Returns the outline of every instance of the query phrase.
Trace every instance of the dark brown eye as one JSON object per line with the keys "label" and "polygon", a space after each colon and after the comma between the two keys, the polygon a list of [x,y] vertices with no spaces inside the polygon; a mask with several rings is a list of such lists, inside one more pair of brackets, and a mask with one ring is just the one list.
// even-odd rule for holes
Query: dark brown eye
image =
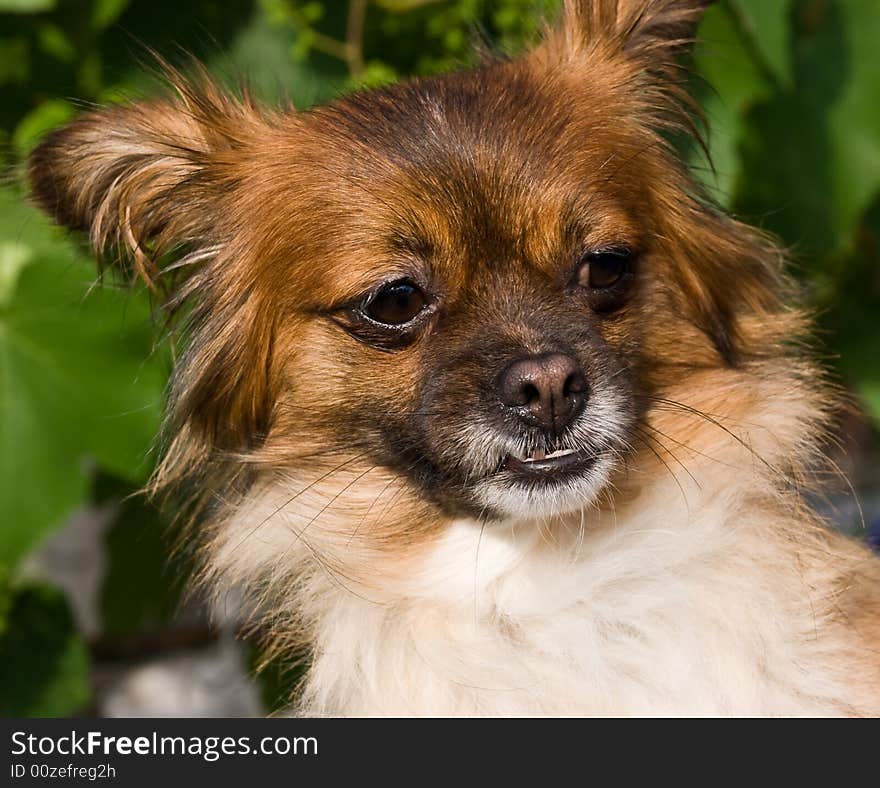
{"label": "dark brown eye", "polygon": [[362,310],[369,319],[377,323],[390,326],[400,326],[408,323],[421,313],[427,304],[427,299],[424,293],[414,284],[405,279],[385,284],[368,299]]}
{"label": "dark brown eye", "polygon": [[590,253],[585,256],[578,274],[578,285],[595,290],[608,290],[623,283],[630,276],[632,269],[632,253],[626,249],[609,249]]}

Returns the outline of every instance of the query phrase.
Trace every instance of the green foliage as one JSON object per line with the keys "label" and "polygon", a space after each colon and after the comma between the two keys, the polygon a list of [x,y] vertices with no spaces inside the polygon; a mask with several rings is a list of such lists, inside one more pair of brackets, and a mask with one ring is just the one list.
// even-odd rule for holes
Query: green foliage
{"label": "green foliage", "polygon": [[60,592],[47,586],[34,584],[12,589],[7,586],[0,591],[0,600],[6,598],[5,628],[0,631],[0,715],[47,717],[68,715],[81,711],[89,700],[88,668],[89,660],[85,645],[76,631],[67,602]]}
{"label": "green foliage", "polygon": [[0,638],[2,638],[8,625],[9,617],[9,613],[12,606],[12,598],[13,596],[8,571],[0,566]]}
{"label": "green foliage", "polygon": [[[880,63],[874,53],[880,31],[880,5],[862,0],[843,0],[839,4],[813,9],[800,9],[793,21],[796,32],[791,89],[780,86],[748,115],[741,150],[743,175],[738,203],[751,213],[774,210],[767,227],[802,247],[806,257],[817,262],[829,254],[842,252],[852,245],[854,229],[880,186],[880,102],[878,98]],[[761,172],[761,178],[748,176]]]}
{"label": "green foliage", "polygon": [[[523,43],[536,37],[544,20],[558,8],[554,0],[421,0],[374,0],[370,3],[339,0],[303,3],[296,0],[260,0],[271,22],[290,30],[295,37],[291,52],[295,60],[336,61],[347,69],[347,87],[357,87],[373,85],[411,74],[433,74],[474,63],[479,49],[492,48],[506,52],[514,52],[522,48]],[[352,35],[351,30],[362,31],[361,35]]]}
{"label": "green foliage", "polygon": [[175,539],[168,522],[153,504],[122,480],[101,475],[98,481],[95,497],[108,500],[122,500],[105,536],[105,550],[107,566],[100,593],[100,611],[102,630],[105,637],[124,637],[160,631],[173,619],[178,609],[187,572],[185,562],[179,557],[175,562],[168,559],[175,551]]}
{"label": "green foliage", "polygon": [[23,159],[37,143],[47,132],[73,118],[76,114],[76,110],[72,103],[64,99],[49,99],[40,104],[21,120],[12,135],[13,146],[16,154]]}
{"label": "green foliage", "polygon": [[9,188],[0,191],[0,479],[0,510],[4,526],[0,540],[0,565],[11,566],[74,509],[88,500],[90,465],[96,464],[133,481],[145,481],[151,469],[149,449],[156,433],[161,406],[165,365],[154,351],[148,304],[143,297],[110,287],[94,287],[96,273],[73,244],[36,211],[23,203],[21,192]]}
{"label": "green foliage", "polygon": [[0,0],[0,13],[4,12],[21,13],[33,13],[50,10],[55,7],[55,0]]}
{"label": "green foliage", "polygon": [[711,129],[710,148],[717,175],[700,168],[701,177],[718,200],[746,219],[769,230],[786,242],[823,325],[829,354],[839,356],[837,366],[875,420],[880,425],[880,363],[877,356],[877,316],[880,312],[880,258],[877,251],[877,205],[880,193],[880,62],[873,51],[880,40],[880,5],[870,0],[789,0],[772,4],[761,0],[727,0],[710,10],[701,29],[701,42],[695,53],[696,66],[715,91],[700,91]]}
{"label": "green foliage", "polygon": [[[60,594],[42,586],[16,586],[19,561],[81,505],[95,499],[122,501],[106,540],[108,567],[100,597],[104,635],[122,637],[166,625],[179,596],[178,569],[165,566],[172,539],[157,512],[138,497],[127,497],[149,476],[168,362],[151,320],[146,294],[119,287],[112,278],[98,288],[89,255],[27,204],[19,176],[24,157],[44,134],[92,102],[117,101],[155,88],[144,44],[179,62],[181,48],[196,53],[220,78],[242,76],[269,102],[288,96],[301,108],[350,90],[475,63],[478,49],[515,53],[539,35],[544,19],[558,12],[558,0],[195,0],[0,0],[0,203],[0,700],[0,713],[64,714],[87,703],[86,655]],[[707,13],[694,56],[694,89],[707,113],[711,164],[695,149],[688,154],[695,173],[718,203],[780,236],[790,248],[807,297],[820,313],[828,352],[841,375],[880,425],[880,363],[877,352],[877,320],[880,313],[880,87],[880,2],[868,0],[720,0]],[[273,698],[285,693],[297,673],[272,664],[267,673],[267,690]]]}

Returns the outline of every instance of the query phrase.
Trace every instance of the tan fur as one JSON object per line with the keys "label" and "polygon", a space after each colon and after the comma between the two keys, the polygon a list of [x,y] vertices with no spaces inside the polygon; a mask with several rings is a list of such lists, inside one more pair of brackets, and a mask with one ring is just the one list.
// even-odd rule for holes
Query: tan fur
{"label": "tan fur", "polygon": [[[188,304],[187,350],[174,371],[163,460],[153,486],[183,498],[202,549],[204,579],[222,594],[237,586],[278,652],[311,654],[302,707],[311,713],[649,713],[880,714],[880,572],[867,550],[829,532],[801,499],[822,473],[821,446],[836,396],[801,346],[810,321],[793,303],[782,252],[772,240],[722,214],[701,195],[663,136],[671,130],[694,131],[693,102],[683,89],[678,64],[706,4],[692,0],[570,0],[561,23],[521,59],[486,63],[480,70],[349,97],[305,113],[264,109],[247,96],[232,97],[201,76],[190,82],[171,71],[176,96],[86,114],[42,143],[29,164],[35,199],[62,223],[88,232],[95,249],[166,296],[171,313]],[[422,430],[434,460],[470,450],[476,433],[452,429],[464,402],[480,402],[491,363],[473,354],[492,341],[506,352],[544,353],[550,321],[572,307],[571,268],[581,250],[624,243],[640,260],[632,293],[613,317],[570,311],[595,338],[586,358],[609,426],[630,416],[609,392],[615,378],[630,380],[634,426],[606,458],[608,482],[580,511],[497,520],[462,514],[414,469],[411,433]],[[439,296],[429,319],[399,348],[359,338],[354,302],[382,281],[411,277]],[[431,412],[421,413],[426,389],[441,375],[447,382]],[[688,685],[688,638],[702,672]],[[540,585],[558,585],[558,597],[543,599]],[[507,695],[479,684],[508,681]]]}

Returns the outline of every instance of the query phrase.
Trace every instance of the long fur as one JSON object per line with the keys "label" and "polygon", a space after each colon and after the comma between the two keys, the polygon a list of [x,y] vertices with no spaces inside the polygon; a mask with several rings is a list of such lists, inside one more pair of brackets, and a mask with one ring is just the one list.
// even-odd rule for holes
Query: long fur
{"label": "long fur", "polygon": [[[153,486],[184,501],[202,560],[201,579],[222,599],[234,588],[275,654],[306,654],[309,666],[292,708],[306,714],[570,715],[880,715],[880,568],[865,548],[831,533],[803,501],[825,473],[821,449],[837,396],[803,347],[809,320],[794,303],[778,245],[711,206],[676,159],[666,134],[696,128],[679,65],[706,4],[695,0],[569,0],[560,23],[520,59],[488,62],[477,70],[360,93],[308,112],[267,109],[218,89],[203,75],[191,82],[170,71],[176,96],[89,113],[45,140],[29,162],[35,200],[62,224],[88,232],[97,253],[137,275],[186,317],[187,351],[175,367],[165,433],[165,453]],[[494,471],[509,453],[537,446],[534,434],[505,432],[487,401],[487,383],[512,356],[556,349],[554,341],[576,349],[592,385],[587,413],[568,435],[599,458],[578,482],[535,492]],[[611,317],[593,313],[569,281],[583,243],[599,249],[624,237],[641,258],[632,297]],[[356,304],[379,283],[405,275],[442,294],[428,325],[404,342],[358,323]]]}
{"label": "long fur", "polygon": [[[483,524],[466,520],[451,522],[429,548],[412,557],[352,552],[352,510],[323,511],[331,495],[348,486],[348,505],[385,506],[394,498],[384,477],[367,479],[352,465],[288,507],[289,492],[309,487],[309,478],[289,479],[256,492],[220,531],[211,549],[211,578],[219,589],[244,582],[253,614],[312,646],[312,663],[299,702],[299,712],[322,715],[666,715],[875,715],[879,712],[876,607],[852,608],[851,588],[875,588],[880,577],[876,561],[858,546],[829,533],[778,469],[810,455],[805,435],[824,419],[821,402],[783,366],[767,366],[718,376],[710,397],[695,397],[692,389],[680,392],[682,406],[671,406],[654,420],[655,444],[667,459],[643,458],[621,478],[610,502],[562,519]],[[673,421],[683,422],[697,439],[681,446],[663,441]],[[320,529],[309,526],[323,510]],[[281,639],[282,652],[295,644]]]}

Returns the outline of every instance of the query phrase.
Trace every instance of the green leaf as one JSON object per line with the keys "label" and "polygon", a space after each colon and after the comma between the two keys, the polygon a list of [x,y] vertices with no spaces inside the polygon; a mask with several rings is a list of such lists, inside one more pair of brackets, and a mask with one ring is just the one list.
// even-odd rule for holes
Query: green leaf
{"label": "green leaf", "polygon": [[62,99],[51,99],[44,102],[31,112],[20,122],[13,135],[13,145],[18,155],[24,158],[43,136],[54,128],[71,119],[75,113],[75,109],[71,103]]}
{"label": "green leaf", "polygon": [[30,60],[30,46],[28,40],[20,37],[14,38],[0,38],[0,85],[7,84],[25,84],[30,74],[31,65]]}
{"label": "green leaf", "polygon": [[61,62],[70,63],[75,60],[77,53],[75,46],[68,35],[61,28],[54,24],[46,23],[38,27],[38,36],[42,50]]}
{"label": "green leaf", "polygon": [[823,335],[833,342],[832,352],[837,356],[837,366],[845,382],[856,394],[866,412],[876,425],[880,427],[880,358],[877,351],[877,319],[880,314],[880,191],[860,222],[852,251],[839,259],[827,260],[813,276],[814,281],[827,281],[825,299],[820,301]]}
{"label": "green leaf", "polygon": [[399,79],[399,75],[388,65],[380,61],[369,61],[365,66],[364,72],[356,79],[352,79],[348,82],[353,89],[376,87],[393,83]]}
{"label": "green leaf", "polygon": [[10,582],[9,571],[4,567],[0,566],[0,637],[2,637],[8,625],[9,613],[11,609],[13,595]]}
{"label": "green leaf", "polygon": [[393,12],[399,13],[409,11],[413,9],[439,2],[442,0],[374,0],[375,4],[381,8]]}
{"label": "green leaf", "polygon": [[94,265],[36,211],[25,205],[21,194],[8,187],[0,190],[0,249],[14,249],[13,260],[27,256],[27,265],[19,265],[14,285],[7,285],[6,300],[0,307],[0,479],[0,523],[0,565],[11,566],[88,497],[89,465],[95,463],[137,484],[145,480],[151,469],[149,449],[158,427],[166,365],[162,354],[152,356],[150,309],[145,297],[109,287],[94,287]]}
{"label": "green leaf", "polygon": [[868,415],[872,420],[875,425],[880,425],[880,381],[872,381],[868,380],[857,384],[857,392]]}
{"label": "green leaf", "polygon": [[103,634],[112,637],[124,637],[160,629],[169,623],[177,611],[182,594],[183,585],[190,571],[179,557],[174,558],[174,537],[167,522],[142,495],[134,495],[131,486],[103,479],[102,486],[116,486],[115,497],[125,496],[105,537],[107,568],[101,591],[100,602]]}
{"label": "green leaf", "polygon": [[714,172],[695,150],[690,162],[697,176],[721,204],[730,205],[735,186],[742,174],[739,148],[744,129],[744,115],[757,102],[771,94],[771,86],[737,28],[729,11],[720,5],[709,9],[700,28],[698,41],[694,53],[695,63],[706,84],[696,86],[709,127],[708,145]]}
{"label": "green leaf", "polygon": [[11,240],[7,241],[0,241],[0,307],[4,306],[10,302],[15,291],[20,273],[26,265],[32,261],[33,255],[31,247],[18,241]]}
{"label": "green leaf", "polygon": [[102,30],[115,22],[129,4],[129,0],[96,0],[92,13],[92,27],[96,30]]}
{"label": "green leaf", "polygon": [[30,585],[16,590],[12,597],[7,616],[7,627],[0,636],[0,715],[8,717],[49,717],[68,716],[82,711],[88,703],[90,695],[88,678],[89,660],[86,646],[75,630],[71,612],[64,596],[58,590],[42,585]]}
{"label": "green leaf", "polygon": [[830,153],[831,214],[833,225],[845,233],[849,232],[858,216],[863,212],[880,186],[880,58],[877,51],[880,46],[880,4],[874,0],[841,0],[841,7],[844,12],[842,36],[846,42],[847,74],[843,89],[829,110],[828,121]]}
{"label": "green leaf", "polygon": [[[231,72],[238,76],[247,75],[248,83],[269,101],[289,97],[299,109],[333,98],[346,84],[347,70],[344,64],[332,58],[291,57],[291,39],[283,28],[273,25],[265,15],[257,15],[252,23],[240,32],[227,54],[211,64],[214,71]],[[306,52],[309,45],[308,36],[297,33],[296,46],[304,45]]]}
{"label": "green leaf", "polygon": [[55,6],[55,0],[0,0],[0,13],[31,13],[42,12],[52,10]]}
{"label": "green leaf", "polygon": [[783,237],[788,243],[797,246],[802,256],[814,258],[844,252],[852,242],[855,227],[880,185],[880,60],[876,52],[880,35],[880,5],[872,0],[840,0],[836,3],[802,0],[796,8],[797,29],[794,41],[794,88],[777,94],[749,114],[742,149],[745,177],[736,207]]}
{"label": "green leaf", "polygon": [[786,86],[790,86],[792,78],[791,49],[791,31],[790,18],[794,0],[728,0],[741,32],[748,40],[748,44],[764,68],[771,73],[774,79]]}

